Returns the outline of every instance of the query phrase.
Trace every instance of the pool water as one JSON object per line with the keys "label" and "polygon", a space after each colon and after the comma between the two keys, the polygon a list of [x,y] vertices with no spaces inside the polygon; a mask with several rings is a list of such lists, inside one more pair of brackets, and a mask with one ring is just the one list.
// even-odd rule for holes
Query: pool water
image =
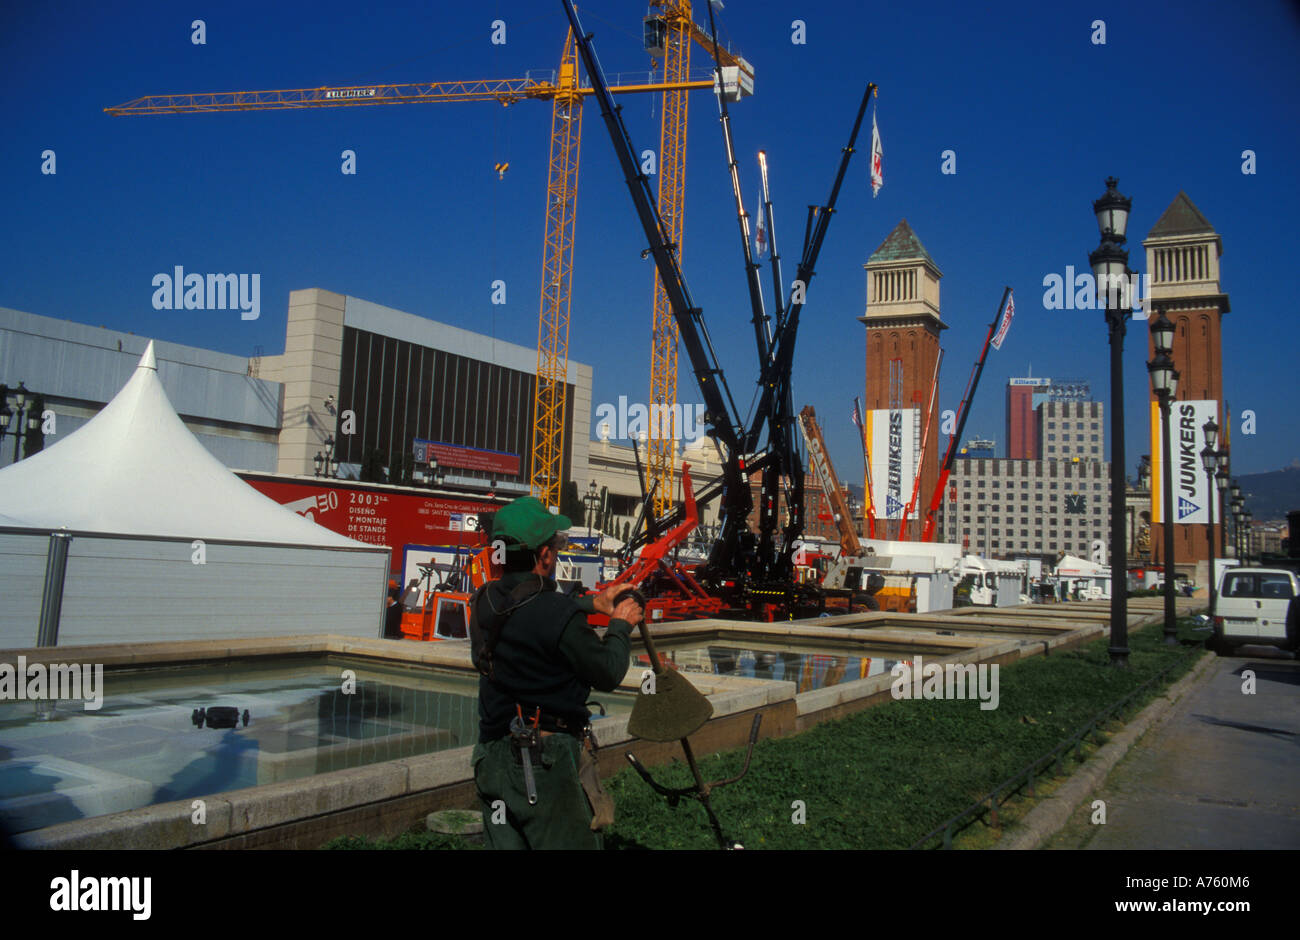
{"label": "pool water", "polygon": [[[697,640],[681,644],[657,643],[656,648],[662,658],[684,673],[699,673],[796,682],[799,693],[889,672],[900,659],[899,651],[874,650],[856,646],[833,649],[780,642],[720,642],[701,644]],[[633,667],[646,668],[650,662],[644,651],[634,651],[632,657]]]}
{"label": "pool water", "polygon": [[[87,712],[79,702],[58,702],[51,720],[38,720],[37,709],[48,711],[49,702],[0,701],[0,821],[9,832],[23,832],[70,820],[287,780],[474,744],[478,735],[477,675],[322,657],[105,673],[103,708]],[[250,723],[231,729],[196,727],[192,719],[194,709],[228,705],[250,713]],[[610,715],[629,712],[633,696],[596,693]],[[345,669],[353,674],[355,684],[345,690]]]}

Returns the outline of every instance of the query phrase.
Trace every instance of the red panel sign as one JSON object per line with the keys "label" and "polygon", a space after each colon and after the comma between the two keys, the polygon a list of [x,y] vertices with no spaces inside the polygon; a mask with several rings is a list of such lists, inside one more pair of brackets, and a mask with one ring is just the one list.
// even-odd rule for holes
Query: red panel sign
{"label": "red panel sign", "polygon": [[430,462],[430,458],[435,458],[440,466],[466,469],[512,476],[518,476],[520,472],[520,458],[516,454],[473,448],[433,441],[418,439],[414,441],[414,455],[416,460],[422,462]]}
{"label": "red panel sign", "polygon": [[485,536],[476,530],[477,514],[494,512],[502,505],[478,500],[410,493],[381,486],[360,486],[330,481],[288,480],[239,474],[255,489],[289,509],[337,533],[360,541],[389,547],[393,554],[391,569],[400,570],[405,545],[481,546]]}

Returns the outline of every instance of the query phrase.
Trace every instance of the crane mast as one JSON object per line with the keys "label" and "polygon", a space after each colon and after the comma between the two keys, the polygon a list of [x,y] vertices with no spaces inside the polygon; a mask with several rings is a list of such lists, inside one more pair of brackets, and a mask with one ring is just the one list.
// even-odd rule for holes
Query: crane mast
{"label": "crane mast", "polygon": [[[562,1],[625,180],[706,405],[709,433],[723,449],[722,479],[710,495],[719,495],[720,534],[701,573],[701,582],[752,608],[774,599],[792,614],[796,588],[791,561],[792,543],[802,532],[802,465],[794,446],[789,382],[799,318],[810,280],[874,85],[866,89],[826,205],[811,213],[802,257],[783,319],[769,344],[759,342],[762,400],[748,429],[742,424],[704,323],[702,311],[692,301],[674,245],[652,197],[647,176],[642,172],[618,107],[613,102],[591,40],[583,30],[571,0]],[[752,505],[748,482],[749,473],[764,470],[766,499],[768,472],[790,479],[789,520],[780,549],[761,552],[746,524]],[[765,426],[768,432],[768,447],[756,459],[747,461]],[[772,545],[773,513],[760,529],[759,542]],[[660,530],[676,521],[681,511],[676,509],[659,526]],[[746,255],[747,278],[751,275],[752,259]],[[754,317],[762,322],[761,307],[755,306]],[[723,121],[724,134],[729,134],[729,122]],[[739,220],[744,230],[743,203]]]}
{"label": "crane mast", "polygon": [[991,324],[979,358],[974,367],[960,406],[954,433],[949,442],[927,512],[920,541],[928,542],[933,540],[936,516],[952,466],[952,462],[968,416],[970,404],[977,388],[992,340],[1011,292],[1011,286],[1006,286],[996,314]]}

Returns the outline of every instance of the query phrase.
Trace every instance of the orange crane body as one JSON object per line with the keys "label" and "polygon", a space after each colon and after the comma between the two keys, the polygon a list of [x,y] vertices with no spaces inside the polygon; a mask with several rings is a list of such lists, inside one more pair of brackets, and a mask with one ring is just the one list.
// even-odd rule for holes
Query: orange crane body
{"label": "orange crane body", "polygon": [[836,474],[827,452],[821,430],[816,420],[814,407],[809,404],[801,410],[799,416],[800,429],[803,433],[810,461],[817,471],[824,492],[831,506],[837,528],[840,534],[841,555],[855,557],[862,555],[862,548],[858,533],[852,523],[851,511],[844,497]]}

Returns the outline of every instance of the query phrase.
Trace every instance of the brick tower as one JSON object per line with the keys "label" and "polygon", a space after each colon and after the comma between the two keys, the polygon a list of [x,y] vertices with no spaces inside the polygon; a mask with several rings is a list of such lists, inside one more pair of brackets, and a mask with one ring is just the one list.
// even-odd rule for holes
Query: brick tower
{"label": "brick tower", "polygon": [[[867,304],[865,314],[857,319],[866,327],[865,412],[899,406],[921,412],[917,427],[904,435],[903,447],[914,453],[924,433],[927,406],[940,348],[940,331],[947,328],[940,317],[940,270],[904,218],[864,264],[867,274]],[[909,519],[903,534],[908,538],[917,539],[938,475],[940,440],[938,396],[931,405],[929,432],[914,518]],[[882,482],[872,476],[877,533],[881,538],[885,499],[881,494]],[[904,505],[911,496],[912,478],[904,479],[900,497]],[[879,458],[872,454],[873,469]]]}
{"label": "brick tower", "polygon": [[[1175,327],[1172,358],[1180,375],[1174,402],[1174,426],[1178,428],[1177,410],[1180,402],[1214,401],[1213,412],[1223,441],[1221,317],[1230,310],[1228,296],[1220,290],[1221,237],[1188,197],[1181,190],[1143,241],[1152,303],[1151,320],[1162,311]],[[1176,565],[1204,562],[1210,557],[1205,521],[1198,524],[1175,524],[1174,557]],[[1163,525],[1155,522],[1151,528],[1152,559],[1163,564]],[[1177,435],[1173,443],[1173,483],[1176,508],[1179,502],[1181,461]],[[1200,419],[1194,429],[1197,482],[1205,486],[1199,451],[1205,446]],[[1221,520],[1217,498],[1214,507],[1216,552]],[[1153,480],[1153,519],[1162,511],[1157,505],[1157,482]],[[1198,564],[1197,583],[1204,585],[1208,566]],[[1148,361],[1155,355],[1148,331]],[[1153,448],[1158,440],[1153,426],[1151,436]],[[1152,423],[1158,419],[1153,404]],[[1156,401],[1148,386],[1150,403]],[[1160,459],[1153,449],[1153,462]]]}

